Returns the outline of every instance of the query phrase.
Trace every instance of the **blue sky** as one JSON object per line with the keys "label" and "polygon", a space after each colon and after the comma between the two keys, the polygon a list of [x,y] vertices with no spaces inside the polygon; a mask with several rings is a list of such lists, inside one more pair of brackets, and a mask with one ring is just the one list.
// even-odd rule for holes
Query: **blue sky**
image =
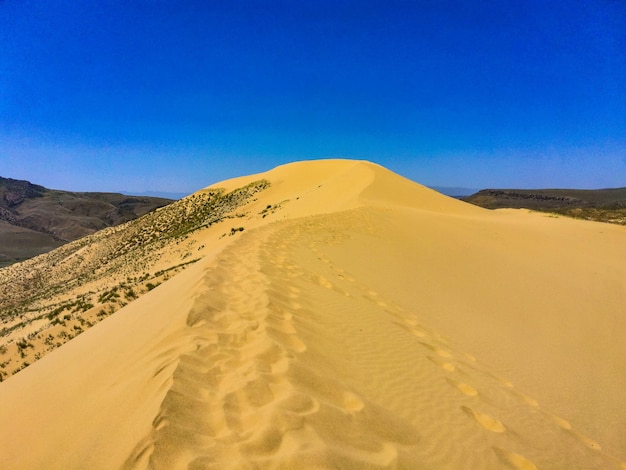
{"label": "blue sky", "polygon": [[45,0],[0,0],[0,176],[20,178],[58,189],[190,192],[230,177],[261,171],[289,161],[319,158],[351,158],[372,160],[425,185],[472,187],[568,187],[591,188],[626,186],[626,2],[621,0],[364,1],[303,1]]}

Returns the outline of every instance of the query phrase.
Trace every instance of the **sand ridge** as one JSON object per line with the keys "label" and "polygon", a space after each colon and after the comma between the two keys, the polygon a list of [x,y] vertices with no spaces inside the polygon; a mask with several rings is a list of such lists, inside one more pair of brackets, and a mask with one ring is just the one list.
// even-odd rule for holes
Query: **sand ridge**
{"label": "sand ridge", "polygon": [[[618,441],[626,419],[619,401],[619,384],[606,380],[624,365],[618,343],[580,352],[553,330],[552,322],[565,319],[570,323],[587,326],[586,310],[603,294],[606,298],[596,311],[596,320],[619,325],[623,282],[625,254],[613,250],[626,235],[622,227],[549,218],[521,212],[494,213],[475,208],[464,211],[464,205],[394,177],[389,171],[364,162],[304,162],[262,175],[273,185],[258,195],[244,232],[173,278],[0,385],[0,462],[4,468],[444,468],[493,469],[573,468],[624,469],[625,450]],[[580,413],[594,398],[589,392],[599,384],[551,375],[557,366],[572,374],[588,374],[588,355],[607,369],[596,377],[606,389],[607,408]],[[573,384],[585,402],[558,399],[558,387]],[[567,283],[555,277],[557,260],[569,270]],[[589,348],[605,330],[587,328]],[[355,173],[353,192],[337,199],[340,189],[348,187]],[[278,204],[281,208],[266,218],[259,213]],[[547,365],[532,371],[536,357],[543,357]],[[535,298],[546,291],[552,297]]]}

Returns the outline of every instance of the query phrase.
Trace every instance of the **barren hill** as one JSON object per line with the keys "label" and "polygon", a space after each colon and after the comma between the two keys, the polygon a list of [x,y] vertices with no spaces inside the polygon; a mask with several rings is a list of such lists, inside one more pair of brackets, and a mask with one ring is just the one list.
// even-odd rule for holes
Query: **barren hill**
{"label": "barren hill", "polygon": [[485,189],[462,199],[465,201],[488,209],[509,208],[524,208],[544,212],[555,213],[578,218],[626,225],[626,188],[614,188],[612,189],[586,190],[564,189],[538,189],[534,190],[504,189]]}
{"label": "barren hill", "polygon": [[26,181],[0,177],[0,266],[23,260],[48,251],[76,239],[107,227],[117,225],[136,218],[154,209],[172,203],[170,199],[130,196],[113,193],[92,193],[52,190]]}
{"label": "barren hill", "polygon": [[246,468],[621,469],[626,469],[624,394],[626,387],[626,347],[620,336],[626,325],[626,228],[514,210],[492,212],[451,199],[367,162],[332,160],[294,163],[260,174],[226,181],[131,222],[89,236],[34,259],[0,270],[5,324],[4,361],[19,369],[21,360],[41,358],[0,384],[0,467],[5,468],[156,468],[161,469]]}

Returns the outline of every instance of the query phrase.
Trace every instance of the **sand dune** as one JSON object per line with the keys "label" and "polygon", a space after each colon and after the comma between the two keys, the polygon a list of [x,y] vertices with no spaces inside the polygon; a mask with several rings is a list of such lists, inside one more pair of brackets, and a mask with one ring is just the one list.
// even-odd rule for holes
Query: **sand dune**
{"label": "sand dune", "polygon": [[198,237],[209,247],[201,260],[0,385],[0,464],[1,468],[96,469],[398,468],[419,469],[626,469],[626,407],[626,344],[621,337],[626,328],[626,228],[516,210],[488,211],[443,196],[370,163],[337,160],[298,163],[216,185],[228,191],[265,178],[272,184],[249,201],[245,232],[236,237],[218,238],[210,227]]}

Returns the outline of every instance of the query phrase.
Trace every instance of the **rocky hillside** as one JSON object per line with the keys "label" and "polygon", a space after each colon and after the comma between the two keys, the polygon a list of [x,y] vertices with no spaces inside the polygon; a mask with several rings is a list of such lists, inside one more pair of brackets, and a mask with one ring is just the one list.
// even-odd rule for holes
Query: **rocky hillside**
{"label": "rocky hillside", "polygon": [[117,225],[137,218],[157,208],[170,204],[172,200],[161,198],[129,196],[113,193],[72,192],[49,189],[26,181],[0,177],[0,267],[47,252],[66,243],[105,228]]}
{"label": "rocky hillside", "polygon": [[626,225],[626,188],[616,188],[614,189],[588,190],[554,189],[536,190],[498,189],[486,189],[461,199],[467,202],[489,209],[508,208],[521,208],[558,214],[578,218]]}

